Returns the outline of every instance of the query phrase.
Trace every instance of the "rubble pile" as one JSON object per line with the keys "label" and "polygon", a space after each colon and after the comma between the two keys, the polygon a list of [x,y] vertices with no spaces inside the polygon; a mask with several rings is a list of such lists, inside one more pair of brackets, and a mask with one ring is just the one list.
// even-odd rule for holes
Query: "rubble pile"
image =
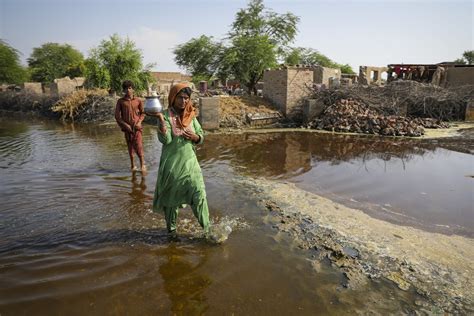
{"label": "rubble pile", "polygon": [[340,99],[334,104],[326,108],[322,115],[307,124],[307,128],[318,129],[339,132],[348,132],[372,134],[391,136],[409,136],[414,137],[424,135],[424,127],[429,128],[447,128],[449,125],[436,119],[426,118],[415,118],[413,119],[402,116],[390,115],[384,115],[355,100],[349,99]]}

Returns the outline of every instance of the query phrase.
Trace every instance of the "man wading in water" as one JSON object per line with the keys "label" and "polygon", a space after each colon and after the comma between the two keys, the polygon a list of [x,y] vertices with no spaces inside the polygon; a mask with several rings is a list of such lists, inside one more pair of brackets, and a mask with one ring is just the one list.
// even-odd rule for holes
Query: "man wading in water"
{"label": "man wading in water", "polygon": [[125,95],[117,101],[115,112],[115,118],[122,131],[124,132],[131,164],[131,171],[137,171],[138,169],[134,163],[134,152],[137,154],[140,160],[141,168],[142,173],[147,171],[144,160],[144,153],[142,139],[142,126],[141,124],[145,117],[143,101],[139,98],[134,97],[133,82],[127,80],[122,83],[122,87]]}

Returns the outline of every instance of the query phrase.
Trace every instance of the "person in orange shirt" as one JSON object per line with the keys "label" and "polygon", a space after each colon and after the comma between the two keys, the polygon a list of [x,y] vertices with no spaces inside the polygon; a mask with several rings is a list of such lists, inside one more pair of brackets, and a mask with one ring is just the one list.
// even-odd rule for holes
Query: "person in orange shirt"
{"label": "person in orange shirt", "polygon": [[141,171],[143,172],[147,171],[144,159],[144,153],[142,139],[142,121],[144,120],[145,116],[143,101],[139,98],[134,96],[134,88],[133,83],[129,80],[127,80],[122,83],[122,87],[125,95],[117,101],[115,112],[115,118],[119,126],[124,133],[128,149],[131,165],[131,171],[137,171],[138,169],[134,163],[134,151],[140,159]]}

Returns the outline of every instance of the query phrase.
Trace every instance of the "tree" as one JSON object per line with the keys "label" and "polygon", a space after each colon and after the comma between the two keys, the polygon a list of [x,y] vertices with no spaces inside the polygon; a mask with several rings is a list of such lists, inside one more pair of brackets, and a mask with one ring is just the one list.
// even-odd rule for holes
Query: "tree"
{"label": "tree", "polygon": [[469,50],[471,51],[466,51],[463,53],[463,57],[466,61],[468,65],[470,65],[474,64],[474,50]]}
{"label": "tree", "polygon": [[27,70],[20,64],[20,52],[6,43],[6,42],[0,39],[0,83],[6,83],[17,84],[25,82],[27,80],[28,76]]}
{"label": "tree", "polygon": [[192,75],[194,80],[204,80],[208,81],[216,72],[219,66],[220,57],[224,48],[221,43],[213,41],[212,37],[203,35],[198,38],[193,38],[189,41],[176,47],[173,51],[175,55],[175,60],[178,65],[184,68]]}
{"label": "tree", "polygon": [[300,19],[289,12],[281,15],[265,9],[262,0],[250,0],[247,8],[239,10],[226,39],[226,43],[213,41],[211,37],[203,36],[178,46],[174,51],[176,55],[175,59],[178,64],[188,70],[194,76],[208,79],[215,76],[222,80],[233,77],[247,87],[249,92],[256,92],[255,86],[262,77],[264,69],[273,67],[285,47],[295,38],[297,31],[296,25]]}
{"label": "tree", "polygon": [[309,48],[298,47],[290,49],[286,54],[285,63],[296,65],[294,64],[319,65],[323,67],[336,68],[340,68],[342,73],[354,73],[350,65],[346,64],[342,65],[335,62],[326,56],[322,54],[316,50]]}
{"label": "tree", "polygon": [[466,65],[470,65],[474,64],[474,51],[472,50],[470,51],[465,51],[462,56],[462,58],[457,58],[459,59],[454,60],[454,63]]}
{"label": "tree", "polygon": [[232,58],[228,58],[230,69],[232,69],[233,75],[247,87],[249,92],[256,92],[256,84],[263,76],[263,71],[274,66],[279,55],[284,49],[284,47],[294,40],[297,32],[297,25],[299,18],[291,13],[286,13],[280,15],[269,10],[265,11],[263,0],[251,0],[246,8],[239,11],[229,33],[229,37],[232,47],[227,51],[232,54]]}
{"label": "tree", "polygon": [[142,59],[142,54],[140,50],[135,47],[135,43],[128,39],[121,39],[116,33],[107,40],[103,40],[98,47],[92,49],[90,55],[86,63],[86,82],[89,87],[109,88],[114,92],[118,92],[122,91],[121,85],[124,80],[130,80],[134,83],[136,91],[145,91],[148,87],[148,82],[152,82],[152,77],[150,73],[151,64],[143,68]]}
{"label": "tree", "polygon": [[299,22],[299,18],[291,13],[286,13],[280,15],[270,10],[264,12],[265,8],[263,4],[263,0],[250,0],[247,9],[242,9],[237,13],[236,18],[232,25],[232,29],[229,33],[229,37],[232,39],[240,37],[250,37],[266,35],[271,42],[276,45],[280,45],[284,46],[293,41],[297,32],[296,24]]}
{"label": "tree", "polygon": [[110,89],[110,75],[107,69],[99,64],[99,61],[93,58],[88,58],[85,62],[85,72],[86,80],[85,85],[89,88]]}
{"label": "tree", "polygon": [[257,94],[256,85],[263,77],[263,73],[265,69],[273,67],[276,65],[276,58],[275,49],[276,45],[271,42],[265,34],[261,36],[242,36],[234,38],[232,47],[228,50],[227,61],[233,75],[242,83],[247,87],[249,93]]}
{"label": "tree", "polygon": [[50,43],[46,43],[40,47],[34,48],[32,54],[27,60],[30,68],[32,80],[40,82],[53,82],[54,79],[66,76],[74,77],[83,75],[84,66],[80,67],[83,65],[84,59],[82,53],[75,49],[70,45],[66,44]]}

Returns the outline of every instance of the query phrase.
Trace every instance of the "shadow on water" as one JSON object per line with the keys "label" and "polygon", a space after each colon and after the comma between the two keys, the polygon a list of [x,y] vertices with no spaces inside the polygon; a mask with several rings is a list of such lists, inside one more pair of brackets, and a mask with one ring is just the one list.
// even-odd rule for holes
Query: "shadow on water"
{"label": "shadow on water", "polygon": [[[140,230],[118,229],[116,230],[92,231],[76,231],[72,232],[66,231],[55,231],[53,236],[49,234],[41,235],[28,236],[21,239],[16,238],[11,241],[2,241],[0,244],[0,256],[2,253],[21,252],[41,252],[45,250],[53,250],[64,246],[73,247],[95,247],[104,246],[107,244],[121,244],[130,245],[140,243],[146,245],[168,245],[177,241],[169,238],[166,229],[148,229]],[[179,244],[193,244],[207,242],[203,239],[190,234],[180,234]]]}

